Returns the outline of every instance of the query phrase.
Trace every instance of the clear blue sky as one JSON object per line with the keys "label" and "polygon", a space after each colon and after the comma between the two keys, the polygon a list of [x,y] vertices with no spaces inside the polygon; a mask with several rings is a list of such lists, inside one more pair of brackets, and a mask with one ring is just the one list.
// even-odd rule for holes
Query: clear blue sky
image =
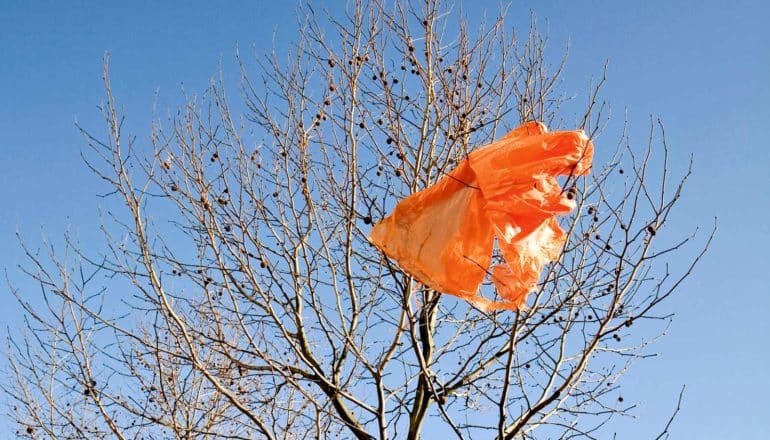
{"label": "clear blue sky", "polygon": [[[676,219],[683,233],[698,225],[708,226],[716,215],[721,229],[711,251],[691,279],[665,307],[677,314],[674,324],[656,349],[662,357],[636,364],[623,383],[626,398],[639,404],[640,423],[619,438],[649,438],[664,422],[682,384],[688,384],[684,406],[674,428],[674,438],[770,439],[770,380],[766,369],[770,359],[770,289],[767,251],[770,247],[770,148],[763,131],[770,121],[770,2],[733,0],[700,2],[678,1],[556,1],[552,2],[514,1],[511,23],[526,24],[530,8],[548,22],[555,55],[566,40],[572,44],[564,88],[581,96],[591,75],[598,75],[605,60],[610,60],[610,75],[604,97],[612,104],[616,120],[627,110],[637,133],[644,133],[649,113],[664,119],[675,159],[695,153],[695,171]],[[7,268],[12,279],[20,279],[15,266],[22,260],[14,236],[17,226],[34,244],[43,225],[50,235],[61,235],[69,222],[86,243],[97,237],[97,181],[83,166],[79,154],[84,145],[74,125],[76,119],[86,127],[100,129],[96,106],[102,98],[101,57],[105,51],[111,51],[114,89],[136,127],[147,129],[155,90],[160,90],[159,109],[166,110],[178,103],[182,86],[190,93],[202,91],[223,60],[227,74],[236,76],[232,63],[236,44],[265,52],[274,38],[280,47],[292,40],[294,2],[197,1],[187,2],[71,2],[0,0],[0,250],[0,268]],[[0,293],[2,310],[16,310],[5,288]],[[6,313],[2,324],[17,324],[19,317]],[[497,1],[477,2],[494,11]],[[329,8],[341,7],[343,2],[327,1]]]}

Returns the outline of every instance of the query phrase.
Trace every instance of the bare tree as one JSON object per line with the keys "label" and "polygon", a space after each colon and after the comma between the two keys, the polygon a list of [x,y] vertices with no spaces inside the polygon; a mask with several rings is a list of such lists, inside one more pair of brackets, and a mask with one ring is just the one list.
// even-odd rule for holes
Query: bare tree
{"label": "bare tree", "polygon": [[[596,438],[612,426],[607,422],[633,408],[619,397],[617,381],[633,361],[650,355],[646,346],[662,333],[671,316],[658,311],[660,303],[677,289],[708,246],[708,238],[679,275],[669,272],[666,262],[693,237],[657,245],[689,172],[671,182],[663,125],[652,120],[647,148],[635,148],[624,134],[612,142],[599,134],[608,117],[599,95],[604,79],[591,87],[584,115],[564,125],[583,127],[601,150],[616,149],[615,155],[589,177],[564,181],[579,208],[562,222],[570,237],[558,262],[548,266],[525,311],[484,313],[465,302],[423,287],[366,241],[367,233],[401,199],[437,181],[472,149],[496,139],[522,121],[541,120],[556,129],[563,124],[560,74],[567,55],[550,64],[546,52],[547,39],[535,25],[520,39],[505,25],[505,12],[474,29],[440,0],[410,3],[357,0],[342,18],[303,6],[297,43],[288,54],[238,58],[243,73],[239,99],[227,98],[221,79],[166,121],[157,120],[147,141],[126,134],[105,66],[104,137],[82,129],[90,149],[84,156],[90,168],[107,184],[110,207],[103,220],[105,251],[83,249],[68,235],[64,252],[26,250],[30,262],[25,273],[39,284],[42,302],[12,287],[25,313],[26,331],[9,336],[11,378],[3,383],[20,436],[39,438],[419,438],[422,431],[463,438]],[[483,286],[486,296],[495,296],[491,285]]]}

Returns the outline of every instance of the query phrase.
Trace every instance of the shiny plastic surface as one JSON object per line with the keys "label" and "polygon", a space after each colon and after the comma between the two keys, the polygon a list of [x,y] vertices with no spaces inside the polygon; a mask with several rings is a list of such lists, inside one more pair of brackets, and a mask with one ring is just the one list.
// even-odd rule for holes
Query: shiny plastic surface
{"label": "shiny plastic surface", "polygon": [[[524,307],[528,293],[535,289],[544,265],[559,258],[566,236],[554,216],[570,212],[576,205],[555,179],[560,175],[585,175],[589,173],[593,156],[593,145],[581,130],[549,133],[541,122],[528,122],[492,144],[476,149],[452,171],[433,185],[402,200],[390,215],[374,226],[369,237],[370,241],[420,282],[438,291],[466,299],[482,310],[517,309]],[[479,286],[490,272],[491,257],[495,240],[506,262],[491,268],[491,277],[501,300],[494,301],[478,295]]]}

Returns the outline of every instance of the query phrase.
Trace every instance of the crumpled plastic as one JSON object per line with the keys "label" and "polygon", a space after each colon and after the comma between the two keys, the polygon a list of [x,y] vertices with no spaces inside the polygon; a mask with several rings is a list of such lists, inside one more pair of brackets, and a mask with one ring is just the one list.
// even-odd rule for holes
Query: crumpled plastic
{"label": "crumpled plastic", "polygon": [[[575,206],[574,195],[562,189],[555,177],[588,175],[593,157],[593,145],[582,130],[549,133],[544,124],[532,121],[515,129],[499,140],[473,151],[453,170],[433,185],[402,200],[388,216],[373,227],[368,240],[397,263],[400,268],[431,289],[465,299],[483,311],[504,309],[515,310],[524,308],[528,294],[535,290],[544,266],[560,257],[566,237],[555,216],[569,213]],[[500,300],[494,301],[478,294],[479,288],[490,271],[495,241],[505,261],[491,268],[491,277]]]}

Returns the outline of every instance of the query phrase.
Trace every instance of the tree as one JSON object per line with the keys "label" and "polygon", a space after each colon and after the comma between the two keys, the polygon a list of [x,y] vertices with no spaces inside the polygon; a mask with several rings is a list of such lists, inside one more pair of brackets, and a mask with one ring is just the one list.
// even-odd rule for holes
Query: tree
{"label": "tree", "polygon": [[[164,124],[157,120],[147,143],[124,133],[124,118],[113,96],[105,60],[104,138],[81,128],[90,149],[86,164],[103,180],[123,211],[111,211],[104,225],[105,253],[83,249],[68,235],[66,252],[41,255],[27,247],[28,275],[40,285],[46,309],[33,306],[26,292],[12,289],[26,313],[26,332],[10,336],[10,380],[3,383],[20,436],[64,438],[419,438],[424,427],[466,438],[593,437],[615,416],[627,413],[615,383],[632,361],[647,356],[644,349],[670,317],[656,311],[689,274],[708,246],[709,238],[680,275],[670,274],[663,262],[692,238],[655,247],[690,171],[672,185],[662,124],[651,123],[649,146],[639,151],[621,134],[614,157],[588,177],[565,181],[579,207],[562,221],[570,236],[559,261],[547,268],[525,311],[484,313],[459,300],[425,288],[369,244],[366,237],[372,224],[385,216],[400,199],[438,180],[472,149],[496,139],[522,121],[539,120],[556,127],[562,122],[560,79],[566,56],[552,67],[535,21],[523,41],[508,32],[504,13],[474,31],[440,0],[413,3],[357,0],[342,19],[304,7],[298,40],[285,63],[277,52],[258,60],[257,80],[242,57],[241,100],[228,99],[221,79]],[[599,95],[604,78],[592,87],[580,125],[596,142],[607,119]]]}

